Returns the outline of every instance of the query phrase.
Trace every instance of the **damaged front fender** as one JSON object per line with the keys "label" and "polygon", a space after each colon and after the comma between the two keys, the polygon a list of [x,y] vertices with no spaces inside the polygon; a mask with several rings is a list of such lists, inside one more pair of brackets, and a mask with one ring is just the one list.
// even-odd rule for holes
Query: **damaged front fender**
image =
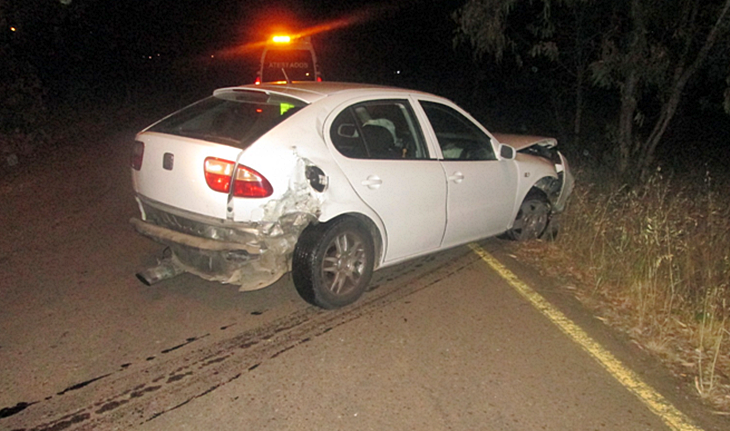
{"label": "damaged front fender", "polygon": [[544,177],[532,186],[543,191],[551,204],[552,210],[556,213],[564,212],[568,198],[572,192],[574,185],[574,179],[568,168],[567,162],[560,152],[555,151],[555,156],[560,162],[554,164],[557,176],[555,177]]}
{"label": "damaged front fender", "polygon": [[521,153],[526,154],[548,160],[554,167],[557,178],[546,177],[540,180],[533,186],[545,192],[552,206],[553,211],[557,213],[564,211],[568,198],[573,191],[574,183],[574,179],[570,171],[566,158],[557,150],[557,141],[553,138],[526,135],[506,134],[494,134],[494,136],[499,142],[508,144]]}

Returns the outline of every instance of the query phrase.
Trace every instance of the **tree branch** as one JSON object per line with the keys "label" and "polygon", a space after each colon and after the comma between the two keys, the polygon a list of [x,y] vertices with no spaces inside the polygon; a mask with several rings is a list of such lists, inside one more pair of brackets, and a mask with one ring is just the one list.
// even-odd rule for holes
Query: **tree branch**
{"label": "tree branch", "polygon": [[730,0],[726,0],[721,12],[706,38],[704,43],[692,64],[686,69],[682,71],[679,69],[675,70],[675,77],[670,96],[662,107],[662,112],[646,142],[646,149],[644,155],[644,162],[650,162],[659,143],[677,109],[684,88],[689,80],[698,70],[709,54],[716,41],[723,31],[725,31],[726,20],[730,11]]}

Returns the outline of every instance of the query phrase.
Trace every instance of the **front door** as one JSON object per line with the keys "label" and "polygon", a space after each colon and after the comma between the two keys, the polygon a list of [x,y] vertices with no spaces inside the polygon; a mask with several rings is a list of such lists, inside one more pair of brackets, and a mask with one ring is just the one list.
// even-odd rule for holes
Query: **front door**
{"label": "front door", "polygon": [[474,122],[452,107],[435,102],[420,101],[425,112],[442,153],[442,166],[447,179],[447,225],[443,241],[443,247],[448,247],[499,234],[505,231],[512,220],[516,197],[517,177],[516,166],[513,160],[499,160],[496,156],[490,137]]}

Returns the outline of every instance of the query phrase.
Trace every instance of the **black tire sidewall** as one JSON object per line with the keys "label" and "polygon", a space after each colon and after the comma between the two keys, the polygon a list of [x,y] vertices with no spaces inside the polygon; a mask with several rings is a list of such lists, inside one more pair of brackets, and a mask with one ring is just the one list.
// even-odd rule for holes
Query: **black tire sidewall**
{"label": "black tire sidewall", "polygon": [[[328,223],[311,226],[302,233],[295,249],[292,265],[294,283],[301,296],[309,302],[326,309],[338,308],[355,302],[365,291],[370,281],[374,265],[374,247],[372,238],[368,231],[357,221],[349,217],[345,217]],[[322,275],[323,259],[334,238],[348,231],[356,234],[364,244],[367,261],[358,285],[348,293],[341,295],[336,295],[326,288]]]}
{"label": "black tire sidewall", "polygon": [[524,232],[517,233],[514,229],[509,229],[508,234],[509,238],[516,241],[525,241],[542,238],[550,224],[551,213],[550,208],[550,204],[546,197],[539,193],[531,192],[530,191],[521,204],[516,217],[516,221],[524,217],[523,207],[530,202],[536,202],[546,206],[548,210],[548,218],[541,232],[535,237],[524,238]]}

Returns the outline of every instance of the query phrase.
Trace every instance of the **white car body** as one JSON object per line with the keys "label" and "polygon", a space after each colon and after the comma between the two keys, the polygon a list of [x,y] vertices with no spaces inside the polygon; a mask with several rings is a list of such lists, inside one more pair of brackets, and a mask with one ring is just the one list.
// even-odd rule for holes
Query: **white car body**
{"label": "white car body", "polygon": [[[237,97],[281,98],[281,115],[285,116],[289,97],[304,106],[243,148],[206,139],[160,132],[156,123],[136,135],[136,150],[144,151],[132,172],[133,183],[142,218],[131,220],[138,231],[173,248],[174,267],[213,280],[239,284],[243,291],[265,287],[291,269],[291,256],[301,233],[311,224],[323,224],[344,216],[355,218],[372,234],[375,253],[374,268],[387,266],[429,253],[510,231],[524,198],[533,190],[541,190],[549,201],[552,214],[562,211],[574,184],[565,159],[554,150],[555,139],[492,134],[467,113],[447,99],[418,91],[358,84],[299,82],[284,84],[262,84],[215,90],[214,96],[233,100]],[[246,198],[212,190],[207,183],[203,167],[207,157],[227,160],[251,168],[268,180],[274,192],[263,198]],[[488,138],[494,158],[487,160],[464,160],[452,158],[431,122],[428,115],[457,115],[471,123],[462,127],[479,129]],[[365,127],[370,132],[388,130],[401,145],[387,158],[354,157],[343,153],[350,143],[365,139]],[[401,122],[361,117],[379,109],[405,116]],[[533,145],[553,155],[543,157],[528,150]],[[345,122],[349,115],[357,118],[358,126]]]}

